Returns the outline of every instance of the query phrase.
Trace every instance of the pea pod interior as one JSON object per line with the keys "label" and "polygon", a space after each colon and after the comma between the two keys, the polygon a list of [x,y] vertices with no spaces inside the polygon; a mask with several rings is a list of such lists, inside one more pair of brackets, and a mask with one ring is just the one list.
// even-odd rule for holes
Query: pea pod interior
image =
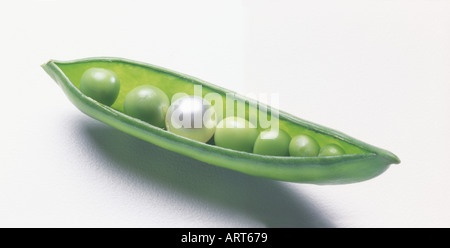
{"label": "pea pod interior", "polygon": [[[258,115],[266,114],[259,109],[271,109],[270,107],[239,95],[234,92],[214,85],[191,76],[169,70],[161,67],[120,58],[88,58],[71,61],[56,61],[52,60],[42,66],[47,73],[58,83],[71,101],[84,113],[96,119],[132,135],[167,149],[199,160],[214,165],[219,166],[252,175],[285,181],[320,184],[338,184],[358,182],[372,178],[384,172],[391,164],[400,162],[398,158],[390,152],[365,143],[340,132],[298,118],[282,111],[279,112],[279,127],[293,137],[299,134],[307,134],[315,138],[321,147],[330,144],[338,144],[346,151],[345,155],[325,157],[287,157],[267,156],[231,150],[219,147],[210,142],[206,144],[185,138],[126,115],[122,112],[125,97],[130,91],[141,85],[148,84],[156,86],[166,93],[170,100],[174,94],[182,92],[192,95],[194,91],[194,85],[201,85],[203,97],[209,93],[216,93],[226,102],[225,98],[231,96],[236,100],[235,111],[228,111],[226,104],[222,106],[224,115],[237,111],[240,105],[245,105],[245,114],[247,118],[254,113]],[[88,69],[94,67],[109,69],[115,72],[120,79],[121,85],[119,96],[111,107],[106,106],[86,96],[79,90],[81,76]]]}

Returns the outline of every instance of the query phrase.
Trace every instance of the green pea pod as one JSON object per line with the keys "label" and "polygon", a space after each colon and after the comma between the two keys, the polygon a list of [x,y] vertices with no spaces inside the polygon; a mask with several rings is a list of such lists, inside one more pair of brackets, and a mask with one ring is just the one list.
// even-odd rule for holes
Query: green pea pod
{"label": "green pea pod", "polygon": [[[249,109],[258,107],[258,111],[265,108],[270,110],[270,107],[239,95],[233,92],[198,79],[194,77],[149,64],[118,58],[88,58],[71,61],[56,61],[52,60],[42,66],[45,71],[56,81],[73,104],[83,112],[91,117],[129,134],[164,148],[210,164],[226,168],[255,176],[293,182],[319,184],[341,184],[358,182],[370,179],[381,174],[392,164],[400,163],[399,159],[392,153],[357,140],[342,133],[298,118],[282,111],[279,112],[279,127],[293,137],[299,134],[306,134],[314,138],[322,146],[332,143],[337,144],[345,150],[346,154],[337,156],[313,157],[266,156],[223,148],[210,143],[203,143],[182,137],[124,114],[123,109],[123,104],[126,94],[138,86],[145,84],[151,84],[163,90],[171,100],[174,94],[182,92],[189,94],[194,94],[194,85],[201,85],[203,97],[209,93],[216,93],[224,99],[227,95],[232,96],[238,103],[243,104]],[[80,80],[83,72],[92,67],[109,69],[115,72],[120,79],[121,87],[117,100],[109,107],[100,103],[85,95],[80,90]]]}

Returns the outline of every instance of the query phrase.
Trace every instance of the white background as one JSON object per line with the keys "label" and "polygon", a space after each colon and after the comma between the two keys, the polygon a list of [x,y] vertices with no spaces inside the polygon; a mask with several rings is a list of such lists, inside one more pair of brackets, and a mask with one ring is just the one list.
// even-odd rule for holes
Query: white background
{"label": "white background", "polygon": [[[97,1],[18,0],[0,2],[1,135],[0,140],[0,227],[450,227],[450,167],[448,151],[450,144],[450,1],[426,0],[256,1]],[[144,142],[89,118],[76,109],[39,65],[51,59],[66,60],[94,56],[115,56],[151,63],[189,74],[240,93],[276,92],[280,94],[280,108],[297,116],[341,131],[366,142],[393,151],[403,161],[375,179],[350,185],[322,186],[280,182],[248,176],[195,161]]]}

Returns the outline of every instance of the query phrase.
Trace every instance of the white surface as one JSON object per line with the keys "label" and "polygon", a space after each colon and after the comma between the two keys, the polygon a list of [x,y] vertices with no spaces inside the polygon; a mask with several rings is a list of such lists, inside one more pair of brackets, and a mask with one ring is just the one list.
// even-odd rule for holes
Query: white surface
{"label": "white surface", "polygon": [[[2,110],[0,154],[0,227],[261,227],[284,226],[320,227],[450,227],[450,166],[447,150],[450,145],[450,14],[450,1],[380,1],[376,0],[330,1],[67,1],[0,1],[0,12],[2,93],[1,102]],[[89,118],[76,109],[39,65],[50,59],[73,59],[94,56],[117,56],[156,64],[195,76],[238,92],[277,92],[281,95],[280,108],[303,118],[341,131],[374,145],[393,151],[403,161],[375,179],[350,185],[322,186],[278,182],[244,175],[197,162],[146,143]]]}

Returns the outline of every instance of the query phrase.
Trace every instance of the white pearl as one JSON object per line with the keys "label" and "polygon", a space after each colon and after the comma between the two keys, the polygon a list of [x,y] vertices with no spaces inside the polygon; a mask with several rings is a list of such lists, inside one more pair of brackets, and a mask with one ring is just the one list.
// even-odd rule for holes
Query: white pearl
{"label": "white pearl", "polygon": [[165,120],[167,130],[181,136],[196,140],[202,142],[207,142],[214,134],[216,126],[216,123],[214,107],[208,102],[202,98],[197,96],[185,96],[175,101],[168,109]]}

